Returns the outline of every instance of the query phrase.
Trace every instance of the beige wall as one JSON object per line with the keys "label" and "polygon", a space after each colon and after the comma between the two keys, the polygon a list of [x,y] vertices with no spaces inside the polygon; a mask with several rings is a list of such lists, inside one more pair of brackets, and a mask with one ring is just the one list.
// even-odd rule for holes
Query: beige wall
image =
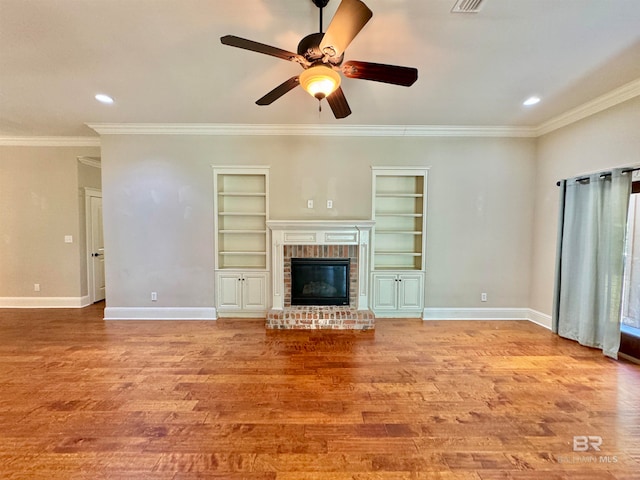
{"label": "beige wall", "polygon": [[[12,147],[2,146],[0,153],[0,297],[81,297],[80,264],[80,240],[77,155],[99,155],[99,148],[63,147]],[[73,243],[69,244],[64,242],[65,235],[73,235]],[[34,292],[34,283],[41,284],[41,292]]]}
{"label": "beige wall", "polygon": [[[109,255],[107,263],[108,305],[118,307],[146,306],[207,307],[213,304],[213,193],[211,165],[271,165],[271,218],[276,219],[311,218],[371,218],[371,166],[429,166],[426,307],[528,307],[548,315],[551,311],[556,242],[558,192],[556,180],[616,166],[640,164],[640,98],[635,98],[537,139],[472,138],[244,136],[106,136],[102,138],[105,239]],[[94,168],[77,165],[77,155],[100,156],[99,148],[63,147],[0,147],[0,297],[79,297],[87,294],[84,260],[83,186],[98,187],[99,175]],[[149,292],[158,291],[159,302],[150,304]],[[479,292],[489,293],[489,303],[479,303]],[[316,209],[306,209],[306,200],[314,198]],[[74,235],[74,244],[64,244],[64,235]],[[332,211],[324,208],[327,198],[335,202]],[[32,284],[41,283],[42,292],[34,293]]]}
{"label": "beige wall", "polygon": [[558,180],[614,167],[640,164],[640,97],[635,98],[539,138],[536,166],[535,213],[533,228],[533,245],[531,291],[530,308],[550,316],[552,310],[559,193],[556,184]]}
{"label": "beige wall", "polygon": [[[182,136],[155,135],[149,136],[108,135],[102,137],[102,167],[108,307],[204,307],[213,305],[213,187],[211,165],[271,165],[271,219],[371,218],[371,166],[430,166],[429,172],[426,305],[432,307],[526,307],[528,303],[531,259],[531,232],[533,217],[533,181],[535,166],[535,139],[390,137]],[[480,292],[488,292],[489,302],[480,304]],[[158,302],[150,303],[150,291],[158,291]],[[306,209],[307,199],[315,199],[316,209]],[[326,199],[334,200],[334,209],[326,210]]]}

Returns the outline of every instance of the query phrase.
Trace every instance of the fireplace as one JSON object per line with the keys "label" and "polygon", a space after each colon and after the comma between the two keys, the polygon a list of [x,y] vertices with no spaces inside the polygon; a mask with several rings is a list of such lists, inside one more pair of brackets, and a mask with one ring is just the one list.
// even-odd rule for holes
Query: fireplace
{"label": "fireplace", "polygon": [[350,262],[349,258],[340,259],[326,258],[291,258],[291,305],[329,305],[340,306],[349,305]]}
{"label": "fireplace", "polygon": [[[272,308],[267,314],[266,325],[267,329],[342,329],[369,330],[375,328],[375,318],[368,305],[369,279],[369,234],[374,222],[370,220],[270,220],[266,224],[271,231]],[[302,261],[310,276],[301,286],[296,286],[298,276],[295,272],[298,261]],[[340,280],[336,284],[323,280],[321,276],[331,276]]]}

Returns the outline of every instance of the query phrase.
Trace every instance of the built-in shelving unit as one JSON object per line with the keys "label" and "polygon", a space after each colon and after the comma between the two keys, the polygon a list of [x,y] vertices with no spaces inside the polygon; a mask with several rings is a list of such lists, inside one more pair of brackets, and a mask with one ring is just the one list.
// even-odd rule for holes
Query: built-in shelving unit
{"label": "built-in shelving unit", "polygon": [[266,223],[269,218],[269,167],[248,167],[214,167],[214,213],[215,257],[217,304],[218,310],[224,314],[237,313],[245,316],[249,310],[261,315],[266,309],[266,298],[270,248],[269,235]]}
{"label": "built-in shelving unit", "polygon": [[214,169],[216,216],[217,262],[216,269],[267,269],[268,250],[266,221],[268,220],[268,170],[263,168],[243,167]]}
{"label": "built-in shelving unit", "polygon": [[374,231],[374,241],[375,245],[373,270],[385,270],[423,270],[423,245],[425,201],[425,184],[426,172],[391,169],[374,169],[373,198],[374,209],[373,214],[376,224]]}
{"label": "built-in shelving unit", "polygon": [[[372,283],[374,290],[372,294],[374,310],[378,314],[385,311],[389,313],[398,312],[406,313],[407,308],[418,313],[423,307],[423,291],[425,264],[426,232],[426,201],[427,169],[417,168],[402,168],[372,167],[372,217],[375,221],[372,239],[373,250],[372,255]],[[405,288],[410,273],[411,289]]]}

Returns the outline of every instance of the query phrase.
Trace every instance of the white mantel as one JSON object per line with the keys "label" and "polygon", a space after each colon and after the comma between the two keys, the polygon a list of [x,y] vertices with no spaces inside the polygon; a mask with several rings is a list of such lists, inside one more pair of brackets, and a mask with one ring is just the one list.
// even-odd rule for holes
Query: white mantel
{"label": "white mantel", "polygon": [[284,262],[283,249],[284,245],[358,245],[358,289],[357,310],[369,310],[368,300],[370,264],[370,232],[376,221],[370,220],[271,220],[266,223],[272,233],[271,237],[272,251],[272,308],[281,311],[284,307]]}

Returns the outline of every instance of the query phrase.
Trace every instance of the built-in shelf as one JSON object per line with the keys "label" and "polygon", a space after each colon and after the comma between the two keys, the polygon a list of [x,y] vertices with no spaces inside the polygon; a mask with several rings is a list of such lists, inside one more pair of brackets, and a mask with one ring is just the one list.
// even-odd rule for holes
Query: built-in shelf
{"label": "built-in shelf", "polygon": [[414,256],[416,257],[421,256],[421,252],[401,251],[375,251],[376,256],[377,255],[397,255],[410,256]]}
{"label": "built-in shelf", "polygon": [[376,193],[376,197],[382,198],[387,197],[391,198],[395,197],[400,198],[422,198],[424,194],[418,193]]}
{"label": "built-in shelf", "polygon": [[269,264],[268,231],[266,225],[268,218],[268,169],[261,167],[214,167],[215,205],[216,270],[244,268],[267,270]]}
{"label": "built-in shelf", "polygon": [[248,192],[219,192],[218,195],[223,197],[226,196],[248,197],[264,197],[267,195],[263,192],[252,193]]}
{"label": "built-in shelf", "polygon": [[264,212],[226,212],[220,211],[219,213],[218,211],[218,216],[264,216],[267,214]]}
{"label": "built-in shelf", "polygon": [[[425,235],[426,169],[381,168],[373,167],[373,217],[376,221],[373,238],[374,247],[373,264],[373,270],[382,269],[386,271],[398,266],[403,269],[424,270],[424,260],[423,256]],[[401,257],[407,260],[396,261],[392,259]]]}
{"label": "built-in shelf", "polygon": [[422,168],[372,167],[372,217],[376,220],[372,240],[372,305],[376,316],[421,316],[424,303],[425,259],[424,255],[426,238],[426,181],[427,169]]}
{"label": "built-in shelf", "polygon": [[401,213],[385,212],[376,212],[376,216],[401,217],[415,217],[417,218],[422,217],[422,213],[405,212]]}

